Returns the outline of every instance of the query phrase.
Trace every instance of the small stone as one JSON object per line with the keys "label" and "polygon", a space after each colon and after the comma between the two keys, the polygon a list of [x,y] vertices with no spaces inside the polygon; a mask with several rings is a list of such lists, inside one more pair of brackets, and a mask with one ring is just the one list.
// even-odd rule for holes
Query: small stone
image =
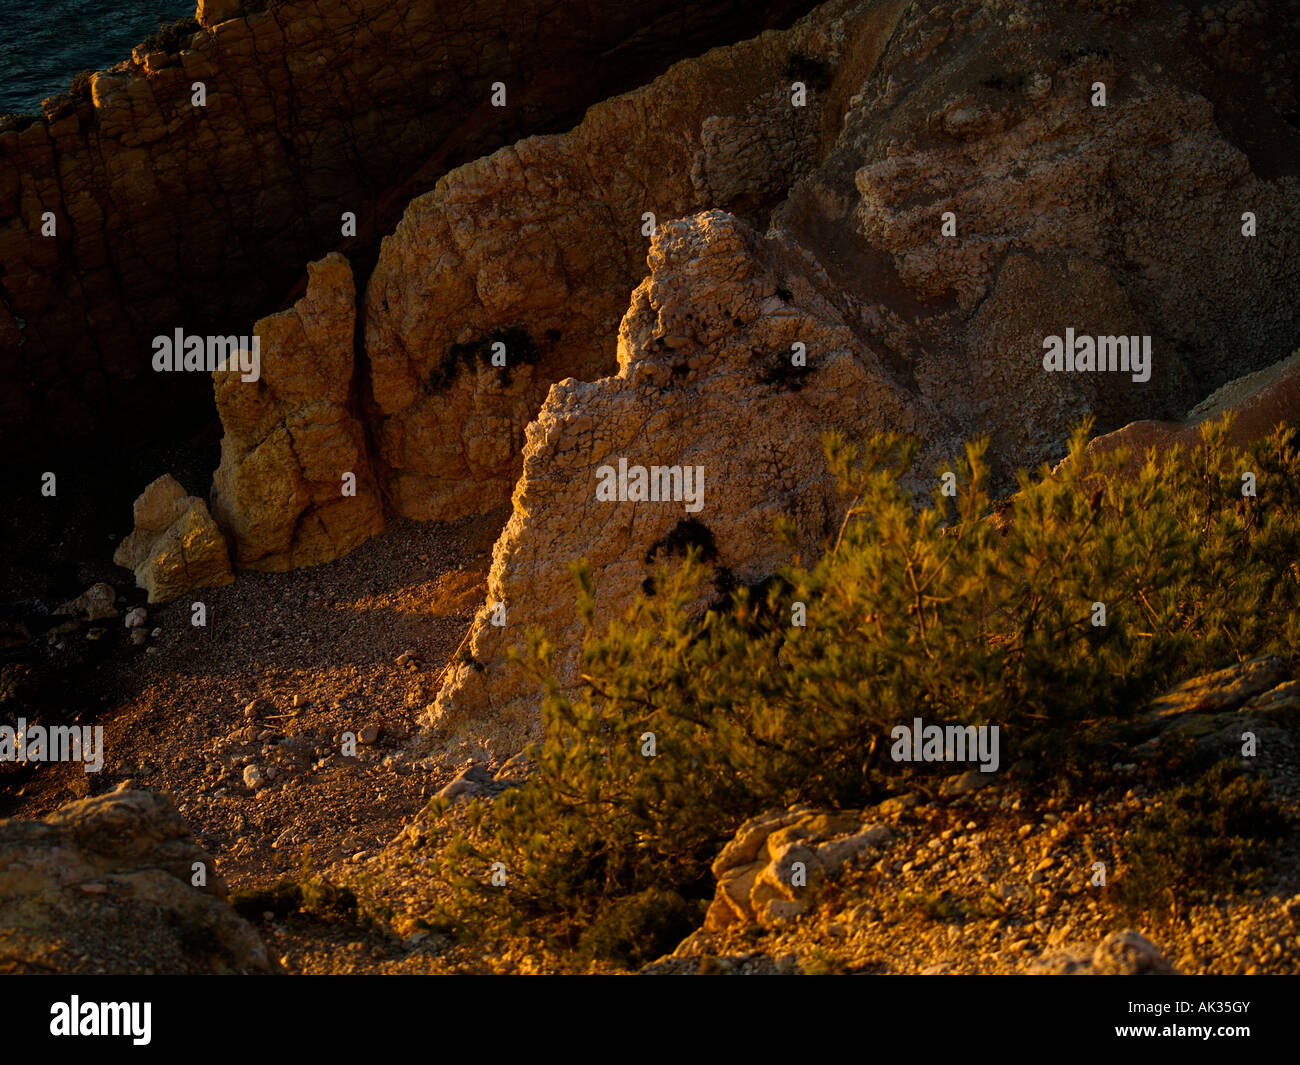
{"label": "small stone", "polygon": [[991,783],[993,774],[987,774],[977,770],[970,770],[954,778],[951,778],[941,786],[941,794],[947,797],[956,797],[973,792]]}
{"label": "small stone", "polygon": [[270,702],[263,698],[256,698],[247,703],[244,709],[245,716],[247,720],[252,721],[267,715],[274,708]]}
{"label": "small stone", "polygon": [[135,607],[126,614],[124,621],[126,627],[132,629],[142,628],[145,624],[147,620],[147,611],[142,607]]}
{"label": "small stone", "polygon": [[148,637],[145,631],[141,629],[135,629],[131,631],[129,638],[132,644],[136,646],[142,646],[146,644]]}
{"label": "small stone", "polygon": [[379,730],[378,726],[372,725],[366,725],[361,728],[357,735],[358,741],[366,746],[375,743],[379,736]]}
{"label": "small stone", "polygon": [[255,765],[249,765],[244,768],[243,777],[244,784],[250,789],[254,791],[258,791],[265,787],[267,782],[265,775],[261,769]]}
{"label": "small stone", "polygon": [[92,586],[75,599],[56,607],[53,613],[57,615],[70,615],[89,621],[103,620],[118,617],[118,612],[115,607],[116,593],[112,587],[106,583],[101,582]]}
{"label": "small stone", "polygon": [[307,705],[309,701],[307,697],[300,693],[293,695],[292,704],[293,708],[300,708]]}

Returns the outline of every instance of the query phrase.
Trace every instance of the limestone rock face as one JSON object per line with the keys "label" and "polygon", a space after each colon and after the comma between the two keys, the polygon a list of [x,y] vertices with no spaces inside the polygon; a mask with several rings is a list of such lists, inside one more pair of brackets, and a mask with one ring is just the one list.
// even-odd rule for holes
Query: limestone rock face
{"label": "limestone rock face", "polygon": [[[276,4],[204,0],[197,12],[202,28],[173,55],[129,58],[95,77],[89,98],[63,101],[41,118],[0,117],[0,375],[32,386],[0,390],[0,455],[42,454],[99,432],[129,434],[185,429],[207,411],[206,382],[187,375],[159,375],[150,371],[151,339],[183,324],[197,334],[244,335],[253,319],[279,308],[307,262],[340,245],[343,213],[355,214],[357,242],[367,247],[395,224],[406,202],[447,170],[535,132],[569,128],[592,103],[651,81],[677,59],[795,20],[814,0],[687,0],[608,0],[598,5],[556,4],[548,0],[285,0]],[[508,107],[489,107],[493,82],[508,86]],[[41,234],[46,210],[57,218],[57,237]],[[207,91],[201,108],[191,103],[198,80]]]}
{"label": "limestone rock face", "polygon": [[[467,730],[460,737],[507,754],[521,748],[537,723],[532,697],[504,661],[507,646],[522,645],[526,628],[540,623],[567,654],[561,667],[572,677],[581,633],[569,564],[585,557],[596,575],[597,626],[621,612],[682,540],[705,544],[719,574],[741,582],[758,581],[789,559],[789,550],[773,532],[778,517],[793,518],[807,551],[817,548],[836,528],[841,506],[818,441],[824,431],[838,428],[851,438],[881,427],[907,428],[933,441],[945,434],[927,407],[904,390],[819,291],[826,278],[774,240],[765,240],[736,217],[717,210],[662,227],[651,244],[651,276],[638,287],[619,333],[619,373],[590,384],[569,379],[553,386],[536,421],[528,427],[523,475],[515,491],[513,513],[494,550],[486,604],[475,622],[469,644],[474,663],[457,663],[435,706],[432,720],[442,729]],[[602,466],[616,472],[622,460],[629,467],[680,469],[677,498],[654,502],[597,498]],[[807,366],[794,365],[795,344],[805,345]],[[505,626],[491,622],[497,602],[504,604]]]}
{"label": "limestone rock face", "polygon": [[236,369],[213,374],[217,405],[225,431],[211,498],[214,516],[229,536],[236,567],[278,571],[340,557],[383,527],[382,508],[366,447],[364,430],[351,405],[355,300],[351,267],[337,252],[310,266],[307,294],[288,311],[262,319],[254,329],[260,340],[261,373],[257,382],[245,382]]}
{"label": "limestone rock face", "polygon": [[[386,238],[365,299],[366,346],[386,493],[399,515],[441,521],[491,509],[507,502],[520,471],[524,432],[553,382],[570,376],[588,380],[614,371],[616,331],[630,292],[644,275],[650,214],[658,225],[714,205],[760,219],[828,148],[844,105],[836,72],[870,66],[883,49],[903,4],[897,0],[871,4],[834,0],[787,32],[773,32],[679,63],[649,86],[593,107],[574,131],[561,135],[529,138],[445,175],[433,191],[412,201],[394,235]],[[791,83],[806,78],[807,104],[791,106]],[[505,366],[491,364],[495,342]]]}
{"label": "limestone rock face", "polygon": [[[883,429],[915,431],[929,447],[917,470],[932,470],[963,438],[990,434],[995,489],[1011,490],[1015,470],[1060,455],[1070,430],[1090,411],[1103,433],[1141,418],[1168,419],[1231,379],[1268,364],[1300,335],[1300,159],[1261,147],[1252,127],[1300,147],[1284,116],[1295,97],[1294,79],[1267,49],[1295,50],[1293,30],[1262,16],[1233,31],[1231,44],[1192,60],[1183,46],[1204,36],[1203,20],[1170,3],[1088,14],[1026,0],[1005,3],[912,5],[893,21],[884,50],[865,49],[853,64],[846,114],[821,162],[795,184],[761,240],[734,214],[716,211],[662,226],[650,248],[649,271],[620,327],[617,375],[587,383],[560,381],[528,429],[512,517],[496,548],[487,599],[470,637],[472,661],[454,666],[430,716],[443,737],[506,754],[533,734],[536,697],[503,662],[527,626],[538,623],[567,655],[558,666],[572,682],[579,637],[567,566],[582,557],[592,565],[599,627],[637,594],[663,544],[689,534],[712,543],[718,565],[741,582],[766,577],[785,559],[769,531],[776,514],[792,515],[807,548],[818,544],[841,514],[817,442],[828,428],[855,435]],[[703,465],[706,501],[698,515],[664,503],[596,501],[597,469],[620,459],[646,466]],[[1105,372],[1044,369],[1053,337],[1131,338],[1134,356],[1150,343],[1151,363]],[[1254,61],[1264,70],[1251,118],[1224,120],[1215,104],[1237,93],[1224,87]],[[809,365],[801,374],[777,356],[805,343]],[[489,625],[495,603],[505,603],[507,625]],[[1270,221],[1245,235],[1243,213]],[[394,384],[390,414],[406,402]]]}
{"label": "limestone rock face", "polygon": [[[1194,61],[1178,57],[1179,38],[1191,44],[1203,27],[1173,5],[1150,3],[1126,19],[1100,12],[1081,21],[1064,5],[1020,3],[923,5],[909,13],[849,115],[833,153],[778,209],[775,225],[819,258],[843,289],[880,320],[885,342],[907,366],[919,392],[967,433],[991,432],[994,456],[1009,470],[1059,452],[1069,424],[1091,409],[1104,432],[1136,419],[1175,417],[1217,387],[1292,350],[1299,329],[1297,249],[1300,245],[1299,167],[1259,147],[1238,122],[1219,122],[1216,103],[1235,94],[1223,86],[1227,68],[1239,69],[1246,48],[1271,75],[1251,119],[1293,145],[1297,132],[1281,119],[1296,86],[1270,61],[1253,25],[1237,35],[1235,46]],[[1044,373],[1044,339],[1069,329],[1081,336],[1151,336],[1150,381],[1120,372]],[[1242,235],[1245,212],[1270,221],[1253,236]],[[1106,106],[1093,106],[1097,84],[1107,86]],[[1290,31],[1280,28],[1279,49],[1295,47]]]}
{"label": "limestone rock face", "polygon": [[228,585],[234,581],[225,540],[203,501],[197,497],[187,496],[182,486],[166,473],[150,484],[134,503],[135,525],[132,532],[119,546],[114,555],[115,564],[134,570],[138,587],[147,589],[150,603],[165,602],[194,589]]}
{"label": "limestone rock face", "polygon": [[[0,973],[247,973],[267,970],[269,963],[264,945],[253,928],[227,904],[225,886],[212,860],[193,840],[187,826],[167,797],[143,791],[119,791],[73,802],[40,821],[0,820]],[[207,886],[194,887],[195,863],[201,863]]]}

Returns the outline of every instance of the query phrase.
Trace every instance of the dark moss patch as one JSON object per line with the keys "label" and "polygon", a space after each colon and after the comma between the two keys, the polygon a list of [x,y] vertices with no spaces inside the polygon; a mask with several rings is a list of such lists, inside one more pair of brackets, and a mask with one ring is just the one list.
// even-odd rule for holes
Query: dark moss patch
{"label": "dark moss patch", "polygon": [[818,91],[826,89],[832,84],[834,71],[830,65],[818,59],[796,53],[791,56],[785,66],[784,71],[786,78],[793,82],[797,81],[802,82],[811,90]]}
{"label": "dark moss patch", "polygon": [[758,379],[762,384],[786,391],[800,391],[807,382],[808,376],[814,369],[811,358],[805,354],[806,366],[797,366],[792,361],[792,352],[786,351],[771,353],[754,349],[750,356],[759,363]]}
{"label": "dark moss patch", "polygon": [[146,52],[163,51],[169,54],[176,54],[189,44],[194,35],[203,29],[194,17],[181,19],[169,24],[165,23],[160,25],[157,31],[145,38],[139,47]]}
{"label": "dark moss patch", "polygon": [[[535,364],[543,353],[529,332],[519,327],[513,326],[505,329],[496,329],[489,334],[466,343],[455,343],[449,346],[446,357],[425,379],[423,386],[426,393],[433,394],[443,390],[453,383],[462,371],[479,363],[490,364],[495,344],[501,343],[505,348],[505,366],[501,368],[503,384],[510,385],[512,367],[524,364]],[[549,346],[560,338],[557,330],[548,330],[546,337]]]}
{"label": "dark moss patch", "polygon": [[269,912],[274,920],[333,922],[354,920],[357,910],[357,899],[352,890],[320,879],[301,879],[285,878],[270,884],[233,891],[230,895],[231,905],[244,917],[253,922],[260,922]]}

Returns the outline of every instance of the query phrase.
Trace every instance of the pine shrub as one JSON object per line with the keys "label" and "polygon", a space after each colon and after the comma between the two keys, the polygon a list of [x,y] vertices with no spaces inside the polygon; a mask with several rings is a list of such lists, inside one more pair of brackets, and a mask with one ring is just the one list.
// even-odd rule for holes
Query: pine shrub
{"label": "pine shrub", "polygon": [[[579,611],[587,627],[579,688],[563,688],[553,673],[554,647],[536,631],[519,663],[543,691],[544,740],[533,753],[537,768],[525,786],[469,807],[467,827],[449,833],[438,860],[447,900],[437,919],[470,935],[526,929],[568,948],[611,907],[656,887],[696,900],[712,892],[708,864],[743,819],[796,801],[851,809],[900,786],[926,789],[953,766],[905,766],[890,759],[890,730],[913,722],[1000,726],[1002,765],[1025,759],[1051,773],[1071,758],[1087,772],[1112,760],[1088,742],[1090,728],[1124,721],[1174,681],[1267,652],[1295,661],[1300,635],[1300,466],[1290,430],[1242,449],[1228,445],[1228,418],[1203,426],[1197,446],[1145,457],[1086,454],[1087,424],[1075,432],[1065,464],[1020,475],[1018,494],[998,512],[989,495],[985,441],[970,443],[957,469],[958,493],[919,508],[898,484],[919,450],[915,441],[885,433],[857,447],[828,436],[825,453],[847,496],[844,523],[817,562],[793,565],[759,589],[738,588],[724,606],[700,609],[711,568],[692,545],[683,564],[657,569],[653,596],[641,596],[622,619],[597,630],[591,574],[575,566]],[[1258,497],[1243,496],[1242,474],[1255,474]],[[806,627],[791,625],[794,603],[806,604]],[[506,871],[504,886],[491,883],[492,864]],[[1105,604],[1106,625],[1094,625],[1096,603]]]}

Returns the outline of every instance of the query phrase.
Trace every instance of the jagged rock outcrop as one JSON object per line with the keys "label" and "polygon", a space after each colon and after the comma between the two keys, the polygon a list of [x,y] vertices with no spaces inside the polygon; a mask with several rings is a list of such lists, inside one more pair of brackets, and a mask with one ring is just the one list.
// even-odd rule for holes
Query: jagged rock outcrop
{"label": "jagged rock outcrop", "polygon": [[[1103,432],[1134,420],[1180,413],[1221,384],[1274,361],[1300,335],[1300,188],[1297,165],[1262,147],[1241,121],[1218,121],[1221,110],[1238,114],[1239,91],[1226,88],[1227,71],[1252,58],[1266,77],[1251,105],[1256,127],[1300,148],[1300,138],[1283,117],[1294,105],[1295,84],[1276,60],[1297,47],[1294,27],[1278,23],[1276,39],[1264,35],[1261,10],[1241,23],[1234,48],[1191,58],[1198,22],[1178,5],[1151,3],[1089,14],[1023,0],[1013,4],[939,4],[915,9],[896,35],[827,160],[777,211],[776,225],[825,263],[846,295],[882,321],[882,340],[906,365],[919,391],[965,432],[991,432],[995,456],[1008,466],[1036,463],[1058,448],[1067,426],[1089,409]],[[1138,383],[1125,373],[1044,373],[1044,340],[1069,328],[1088,336],[1152,336],[1151,380]],[[1246,211],[1258,220],[1257,236],[1242,236]],[[952,212],[956,236],[944,236],[944,212]],[[1106,87],[1106,106],[1094,106],[1098,83]]]}
{"label": "jagged rock outcrop", "polygon": [[[759,581],[790,558],[790,549],[773,532],[778,517],[793,518],[808,550],[817,550],[836,527],[841,504],[818,439],[833,427],[854,438],[880,427],[906,428],[932,440],[944,438],[942,424],[894,380],[873,351],[861,345],[839,314],[805,273],[817,269],[778,241],[759,237],[745,222],[716,210],[662,227],[650,247],[651,276],[637,288],[619,333],[619,374],[589,384],[569,379],[553,386],[538,419],[528,427],[523,474],[515,493],[512,515],[496,546],[488,582],[488,603],[475,621],[469,645],[471,661],[457,662],[430,719],[441,728],[468,729],[463,738],[502,755],[521,748],[537,724],[531,693],[504,658],[530,625],[542,625],[563,652],[562,669],[575,669],[581,634],[569,564],[585,557],[596,574],[598,626],[622,610],[656,568],[687,543],[698,543],[717,568],[719,583]],[[600,467],[618,470],[621,461],[632,467],[678,468],[677,496],[656,502],[599,498]],[[795,344],[805,345],[807,366],[794,365]],[[505,626],[491,623],[496,603],[504,603]]]}
{"label": "jagged rock outcrop", "polygon": [[[268,970],[267,951],[254,929],[226,903],[226,888],[210,856],[197,845],[169,798],[155,793],[121,790],[71,803],[39,822],[0,819],[0,973],[248,973]],[[200,874],[205,886],[193,886]]]}
{"label": "jagged rock outcrop", "polygon": [[[645,83],[682,56],[792,21],[812,0],[692,2],[649,0],[566,6],[536,0],[489,0],[465,5],[436,0],[204,0],[200,30],[173,52],[157,48],[94,76],[90,92],[53,101],[43,117],[0,119],[0,376],[27,386],[0,392],[0,444],[7,461],[71,445],[91,433],[165,433],[210,411],[203,381],[150,373],[150,340],[181,325],[192,333],[243,334],[249,321],[280,306],[306,263],[341,243],[344,211],[356,215],[356,243],[366,247],[395,223],[405,201],[449,168],[529,134],[566,128],[597,100]],[[496,81],[507,86],[507,107],[492,107],[489,99]],[[195,107],[195,82],[203,82],[207,97]],[[46,236],[48,212],[58,229]]]}
{"label": "jagged rock outcrop", "polygon": [[[615,336],[631,290],[644,275],[647,213],[660,223],[713,206],[762,220],[795,180],[814,167],[833,141],[854,72],[875,63],[904,5],[902,0],[872,3],[833,0],[786,32],[773,32],[679,63],[649,86],[592,108],[577,129],[562,135],[529,138],[445,175],[433,192],[412,201],[395,233],[386,239],[366,293],[365,330],[377,438],[388,496],[399,515],[441,521],[505,504],[519,473],[525,426],[535,417],[550,384],[566,377],[593,379],[615,370]],[[804,84],[806,104],[792,107],[792,84]],[[504,367],[492,364],[493,342],[500,342]]]}
{"label": "jagged rock outcrop", "polygon": [[149,485],[133,504],[135,527],[114,553],[114,563],[134,571],[138,588],[147,589],[149,603],[165,602],[194,589],[228,585],[234,581],[226,542],[203,501],[196,496],[187,496],[182,486],[170,474],[164,474]]}
{"label": "jagged rock outcrop", "polygon": [[255,382],[244,381],[237,369],[214,373],[215,398],[225,431],[220,468],[215,473],[211,499],[214,517],[229,537],[236,567],[280,571],[340,557],[383,528],[383,511],[367,451],[364,428],[350,407],[354,367],[355,293],[350,264],[337,252],[310,266],[307,294],[290,310],[260,320],[254,330],[260,341],[260,378]]}
{"label": "jagged rock outcrop", "polygon": [[1287,664],[1275,656],[1264,656],[1185,681],[1155,700],[1136,724],[1136,737],[1145,737],[1131,751],[1135,760],[1155,760],[1169,757],[1170,750],[1193,740],[1197,748],[1209,757],[1241,748],[1248,733],[1259,752],[1245,761],[1254,771],[1273,773],[1274,760],[1286,745],[1288,734],[1300,717],[1300,681],[1292,680]]}
{"label": "jagged rock outcrop", "polygon": [[[840,515],[817,445],[824,430],[911,429],[929,443],[926,472],[962,438],[989,433],[998,488],[1011,488],[1014,469],[1058,455],[1072,426],[1091,410],[1101,430],[1185,410],[1213,389],[1293,348],[1300,333],[1300,157],[1260,147],[1259,130],[1300,148],[1300,135],[1284,118],[1296,101],[1294,79],[1276,57],[1297,52],[1296,28],[1253,7],[1219,50],[1188,55],[1205,21],[1164,2],[1093,12],[1019,0],[1013,3],[910,5],[874,67],[864,67],[834,148],[776,211],[765,239],[747,238],[739,221],[718,211],[664,227],[650,250],[651,278],[638,289],[620,331],[619,375],[586,384],[566,380],[553,387],[527,438],[513,516],[496,548],[487,599],[470,636],[471,661],[455,664],[429,718],[448,737],[505,755],[536,727],[535,696],[503,662],[527,626],[539,623],[562,650],[561,676],[572,681],[579,635],[567,565],[583,557],[593,566],[598,625],[621,610],[639,589],[660,546],[683,535],[681,505],[596,501],[596,469],[621,457],[646,466],[704,465],[707,474],[702,524],[720,567],[742,582],[766,577],[784,559],[767,530],[779,512],[793,516],[807,546],[814,546]],[[1151,337],[1151,372],[1045,372],[1045,342],[1069,331],[1089,337]],[[1252,61],[1262,73],[1244,117],[1234,72]],[[772,355],[805,342],[810,366],[798,374]],[[507,625],[489,624],[495,603],[505,603]],[[1268,222],[1244,235],[1244,213]]]}

